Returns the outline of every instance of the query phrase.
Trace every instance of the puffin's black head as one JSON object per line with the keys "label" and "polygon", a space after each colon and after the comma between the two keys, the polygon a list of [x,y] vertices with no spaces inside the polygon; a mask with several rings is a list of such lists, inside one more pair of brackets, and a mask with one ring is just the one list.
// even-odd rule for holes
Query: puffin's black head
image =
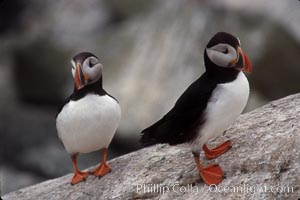
{"label": "puffin's black head", "polygon": [[251,73],[252,69],[252,66],[248,58],[241,48],[240,40],[236,37],[228,33],[224,32],[217,32],[208,43],[205,50],[204,55],[205,65],[207,70],[214,68],[216,69],[220,67],[224,69],[233,70],[240,70]]}
{"label": "puffin's black head", "polygon": [[82,52],[73,57],[71,61],[72,67],[72,74],[75,81],[75,90],[79,90],[84,87],[99,80],[102,75],[102,71],[103,67],[97,57],[91,53],[87,52]]}

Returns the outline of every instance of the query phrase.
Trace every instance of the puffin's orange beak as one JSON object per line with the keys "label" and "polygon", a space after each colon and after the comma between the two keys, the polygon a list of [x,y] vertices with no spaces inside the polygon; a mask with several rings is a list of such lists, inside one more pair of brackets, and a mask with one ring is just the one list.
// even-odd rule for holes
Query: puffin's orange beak
{"label": "puffin's orange beak", "polygon": [[248,57],[247,56],[239,46],[238,51],[240,56],[242,56],[243,64],[243,68],[241,70],[244,72],[251,73],[252,71],[252,65]]}
{"label": "puffin's orange beak", "polygon": [[76,90],[78,90],[84,87],[84,81],[85,81],[83,73],[81,69],[81,64],[79,63],[76,64],[75,80],[75,86]]}

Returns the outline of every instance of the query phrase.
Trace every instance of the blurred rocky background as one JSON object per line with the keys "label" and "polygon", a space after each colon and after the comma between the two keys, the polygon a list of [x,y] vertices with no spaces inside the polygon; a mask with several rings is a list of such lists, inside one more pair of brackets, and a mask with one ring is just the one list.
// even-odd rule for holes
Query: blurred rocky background
{"label": "blurred rocky background", "polygon": [[[99,57],[104,67],[104,88],[119,100],[123,111],[121,123],[116,136],[111,146],[109,154],[111,158],[140,148],[138,141],[140,131],[155,121],[171,108],[183,90],[204,72],[203,61],[204,47],[213,34],[219,31],[227,31],[239,37],[242,42],[242,46],[252,62],[255,71],[249,77],[251,88],[251,95],[246,112],[254,109],[272,100],[300,91],[300,11],[300,2],[296,0],[285,1],[279,0],[268,1],[254,0],[250,1],[230,0],[121,0],[68,0],[56,1],[46,0],[42,1],[34,0],[1,0],[0,5],[0,89],[1,93],[0,104],[0,169],[1,194],[44,180],[60,176],[72,171],[72,166],[68,156],[57,136],[55,125],[55,118],[58,107],[73,90],[70,61],[73,55],[81,51],[92,51]],[[84,168],[98,163],[101,159],[100,152],[80,157],[80,167]]]}

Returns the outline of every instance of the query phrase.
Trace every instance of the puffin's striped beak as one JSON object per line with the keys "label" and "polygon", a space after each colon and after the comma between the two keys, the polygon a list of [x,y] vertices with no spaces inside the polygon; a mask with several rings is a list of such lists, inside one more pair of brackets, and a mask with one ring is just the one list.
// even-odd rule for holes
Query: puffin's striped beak
{"label": "puffin's striped beak", "polygon": [[252,65],[249,59],[245,53],[244,53],[240,47],[239,48],[239,53],[242,55],[244,68],[241,70],[248,73],[251,73],[252,71]]}
{"label": "puffin's striped beak", "polygon": [[75,86],[76,90],[78,90],[84,87],[85,79],[81,68],[81,64],[79,63],[76,64],[75,80]]}
{"label": "puffin's striped beak", "polygon": [[248,57],[247,56],[239,46],[238,48],[238,52],[239,56],[238,60],[236,64],[237,66],[235,67],[243,71],[244,72],[251,73],[252,71],[252,65]]}

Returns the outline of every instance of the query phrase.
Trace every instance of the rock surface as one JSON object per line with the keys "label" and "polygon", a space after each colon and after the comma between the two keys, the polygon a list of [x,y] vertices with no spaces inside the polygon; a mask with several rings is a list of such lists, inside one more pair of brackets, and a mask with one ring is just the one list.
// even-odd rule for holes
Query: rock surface
{"label": "rock surface", "polygon": [[[10,193],[4,196],[3,200],[50,199],[200,199],[298,199],[300,195],[300,125],[299,121],[300,113],[300,93],[273,102],[263,107],[241,116],[236,123],[221,136],[210,142],[210,145],[215,145],[227,139],[233,140],[233,148],[223,155],[212,161],[205,160],[202,155],[203,164],[214,163],[220,163],[226,175],[226,179],[217,187],[209,187],[200,179],[190,150],[183,146],[171,146],[164,144],[152,146],[114,159],[110,162],[112,169],[111,173],[99,179],[91,176],[84,182],[73,186],[69,185],[71,174]],[[145,186],[145,191],[139,188]]]}

